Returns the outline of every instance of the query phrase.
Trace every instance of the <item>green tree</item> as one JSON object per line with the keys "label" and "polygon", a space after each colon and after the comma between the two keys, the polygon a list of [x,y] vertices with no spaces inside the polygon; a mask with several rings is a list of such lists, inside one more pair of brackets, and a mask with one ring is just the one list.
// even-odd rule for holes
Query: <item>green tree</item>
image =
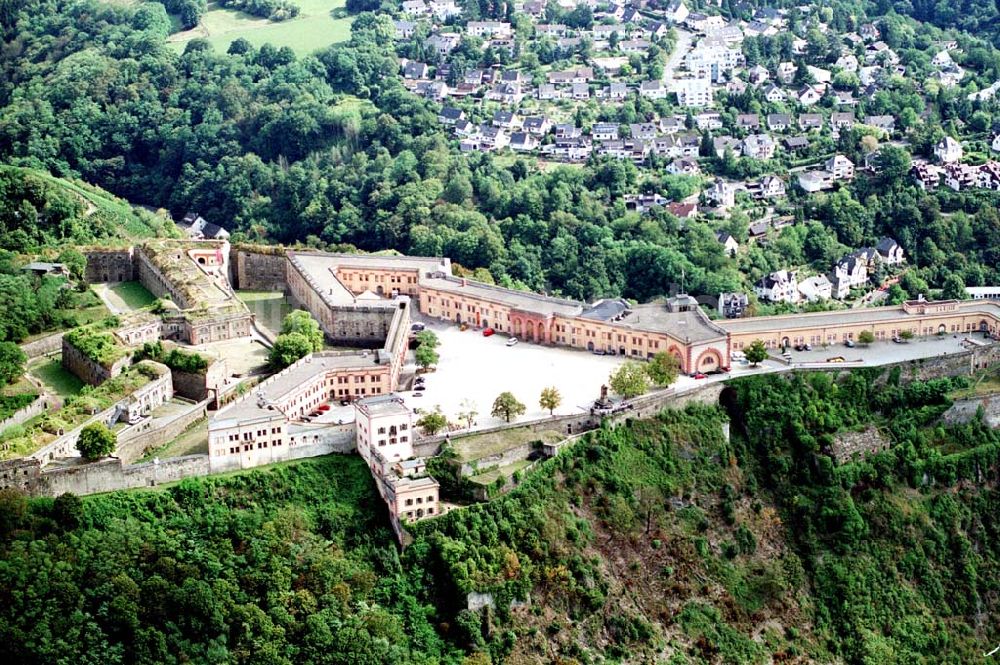
{"label": "green tree", "polygon": [[653,384],[660,386],[665,386],[669,385],[675,381],[680,371],[680,367],[678,359],[672,354],[664,351],[655,354],[645,366],[646,372]]}
{"label": "green tree", "polygon": [[869,330],[864,330],[859,333],[858,338],[858,343],[865,345],[869,345],[875,341],[875,336],[873,332]]}
{"label": "green tree", "polygon": [[636,361],[628,361],[612,372],[609,378],[609,385],[615,393],[626,399],[644,394],[648,388],[649,382],[649,376],[644,366]]}
{"label": "green tree", "polygon": [[524,414],[526,411],[526,406],[522,403],[509,391],[503,391],[494,401],[491,413],[493,417],[503,418],[509,423],[512,419]]}
{"label": "green tree", "polygon": [[440,343],[438,336],[432,330],[423,330],[416,334],[416,341],[419,346],[426,346],[432,349],[436,349]]}
{"label": "green tree", "polygon": [[425,414],[417,421],[417,425],[421,427],[427,435],[432,436],[447,427],[447,419],[438,405],[433,412]]}
{"label": "green tree", "polygon": [[433,346],[422,344],[417,347],[414,354],[416,363],[421,367],[425,369],[436,364],[439,359],[439,355],[436,351]]}
{"label": "green tree", "polygon": [[745,350],[745,355],[747,359],[753,366],[757,366],[761,362],[765,360],[768,356],[768,351],[763,341],[758,339],[753,341]]}
{"label": "green tree", "polygon": [[296,310],[287,314],[284,319],[281,332],[283,335],[288,334],[297,333],[303,336],[310,343],[310,351],[317,352],[323,350],[324,339],[324,335],[318,323],[307,310]]}
{"label": "green tree", "polygon": [[75,445],[83,457],[89,460],[94,460],[106,457],[116,450],[117,439],[113,432],[102,422],[97,422],[84,427]]}
{"label": "green tree", "polygon": [[542,389],[539,401],[539,405],[544,409],[549,410],[551,416],[555,408],[558,408],[562,402],[562,398],[557,388],[553,387],[547,387]]}
{"label": "green tree", "polygon": [[942,292],[942,298],[952,300],[965,300],[968,296],[965,290],[965,283],[961,276],[956,273],[951,273],[944,281]]}
{"label": "green tree", "polygon": [[313,351],[313,346],[310,340],[299,331],[286,334],[281,334],[276,339],[269,355],[269,361],[274,368],[282,370]]}
{"label": "green tree", "polygon": [[86,257],[76,248],[71,247],[62,251],[58,256],[56,260],[65,265],[74,279],[78,280],[83,279],[86,267]]}
{"label": "green tree", "polygon": [[24,366],[27,360],[27,357],[18,345],[12,342],[0,342],[0,385],[4,385],[12,383],[21,377],[24,372]]}
{"label": "green tree", "polygon": [[911,329],[905,329],[900,331],[899,337],[904,340],[910,340],[914,338],[915,334]]}

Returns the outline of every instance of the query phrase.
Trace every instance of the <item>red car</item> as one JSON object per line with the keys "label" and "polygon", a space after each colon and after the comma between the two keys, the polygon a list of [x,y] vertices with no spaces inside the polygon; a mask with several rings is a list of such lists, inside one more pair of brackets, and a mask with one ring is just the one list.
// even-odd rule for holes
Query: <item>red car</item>
{"label": "red car", "polygon": [[324,404],[318,407],[318,411],[323,412],[329,411],[331,407],[330,406],[329,404]]}
{"label": "red car", "polygon": [[491,328],[485,328],[482,332],[483,337],[488,337],[493,335],[495,334],[495,330]]}
{"label": "red car", "polygon": [[698,372],[700,373],[695,373],[693,376],[694,379],[706,379],[708,375]]}

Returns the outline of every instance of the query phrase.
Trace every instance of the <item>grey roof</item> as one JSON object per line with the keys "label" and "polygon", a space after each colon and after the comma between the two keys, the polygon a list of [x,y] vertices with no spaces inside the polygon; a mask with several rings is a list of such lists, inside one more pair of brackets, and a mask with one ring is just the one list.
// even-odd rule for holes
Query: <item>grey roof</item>
{"label": "grey roof", "polygon": [[630,304],[626,301],[622,299],[602,299],[592,304],[580,314],[581,318],[604,321],[609,320],[630,309]]}

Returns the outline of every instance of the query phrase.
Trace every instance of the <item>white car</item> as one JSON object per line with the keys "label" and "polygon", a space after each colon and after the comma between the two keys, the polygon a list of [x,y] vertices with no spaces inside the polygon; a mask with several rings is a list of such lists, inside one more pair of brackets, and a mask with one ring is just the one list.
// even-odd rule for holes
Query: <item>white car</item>
{"label": "white car", "polygon": [[516,337],[512,337],[507,340],[506,345],[506,346],[510,347],[515,345],[518,343],[518,339]]}

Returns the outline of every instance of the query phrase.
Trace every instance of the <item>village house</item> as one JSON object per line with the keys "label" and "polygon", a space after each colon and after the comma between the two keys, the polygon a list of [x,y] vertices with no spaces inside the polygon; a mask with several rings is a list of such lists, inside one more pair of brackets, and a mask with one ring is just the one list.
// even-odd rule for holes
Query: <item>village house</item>
{"label": "village house", "polygon": [[846,298],[850,293],[851,289],[865,287],[868,282],[868,269],[865,261],[857,257],[849,255],[838,262],[834,267],[829,279],[832,286],[831,297],[840,300]]}
{"label": "village house", "polygon": [[723,318],[732,319],[743,317],[749,306],[749,299],[746,293],[720,293],[718,304],[718,312]]}
{"label": "village house", "polygon": [[798,287],[800,297],[809,302],[813,302],[830,299],[832,294],[832,285],[828,278],[824,275],[817,275],[805,279],[799,282]]}
{"label": "village house", "polygon": [[797,180],[799,187],[808,193],[813,193],[832,188],[834,183],[834,179],[833,174],[825,170],[815,170],[811,171],[803,171],[798,173]]}
{"label": "village house", "polygon": [[945,163],[957,162],[963,157],[963,150],[961,145],[956,140],[949,136],[946,136],[934,146],[934,154],[938,161]]}
{"label": "village house", "polygon": [[852,180],[855,174],[855,165],[843,155],[837,154],[826,161],[824,165],[826,170],[832,174],[834,180]]}
{"label": "village house", "polygon": [[769,160],[774,156],[775,148],[775,143],[771,136],[766,134],[753,134],[746,137],[743,142],[743,153],[745,156],[760,160]]}
{"label": "village house", "polygon": [[674,89],[680,106],[689,107],[704,107],[712,104],[713,98],[712,90],[710,81],[705,78],[692,78],[676,80]]}
{"label": "village house", "polygon": [[759,299],[768,302],[781,302],[796,303],[799,298],[797,278],[795,272],[786,270],[780,270],[765,276],[755,284],[754,291]]}
{"label": "village house", "polygon": [[665,99],[668,93],[667,89],[660,80],[653,81],[644,81],[639,84],[639,96],[650,99]]}

